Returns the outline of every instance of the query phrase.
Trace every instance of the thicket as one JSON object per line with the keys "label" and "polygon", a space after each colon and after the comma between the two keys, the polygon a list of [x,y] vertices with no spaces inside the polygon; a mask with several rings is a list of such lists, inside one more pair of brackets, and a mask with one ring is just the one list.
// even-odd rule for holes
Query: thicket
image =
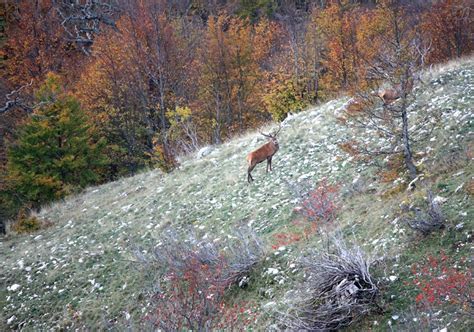
{"label": "thicket", "polygon": [[366,315],[380,310],[377,302],[379,294],[378,282],[372,275],[371,266],[375,261],[367,256],[359,246],[348,246],[344,240],[335,238],[330,243],[328,248],[321,250],[310,250],[300,259],[305,272],[305,279],[297,288],[288,294],[286,299],[287,305],[286,311],[282,313],[279,319],[283,327],[292,330],[319,331],[330,331],[337,330],[355,323]]}

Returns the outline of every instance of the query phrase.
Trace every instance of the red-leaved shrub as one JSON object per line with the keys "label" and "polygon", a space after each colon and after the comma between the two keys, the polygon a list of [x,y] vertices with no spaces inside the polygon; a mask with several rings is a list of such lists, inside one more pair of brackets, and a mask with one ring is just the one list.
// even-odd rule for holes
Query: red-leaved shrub
{"label": "red-leaved shrub", "polygon": [[328,184],[326,178],[319,183],[315,189],[311,190],[303,196],[300,207],[294,209],[308,220],[312,222],[328,222],[334,219],[338,208],[337,201],[339,190],[338,186]]}
{"label": "red-leaved shrub", "polygon": [[472,275],[470,271],[461,271],[458,269],[450,266],[449,257],[442,252],[439,257],[429,256],[426,262],[420,265],[418,264],[412,266],[412,273],[417,277],[413,280],[413,284],[418,288],[419,292],[416,298],[416,302],[427,305],[447,303],[456,304],[462,304],[471,301],[473,295],[472,286]]}
{"label": "red-leaved shrub", "polygon": [[291,231],[284,232],[280,232],[273,235],[274,243],[273,241],[272,249],[277,249],[283,246],[286,246],[294,244],[304,239],[306,240],[312,235],[316,233],[317,229],[317,223],[309,223],[303,222],[299,220],[292,221],[293,226]]}
{"label": "red-leaved shrub", "polygon": [[[234,240],[223,243],[211,240],[207,242],[191,234],[186,237],[180,237],[176,233],[170,232],[163,234],[160,243],[155,248],[151,260],[138,249],[135,255],[157,276],[153,293],[151,308],[144,319],[155,329],[166,331],[181,331],[185,330],[202,331],[221,329],[242,330],[256,319],[256,311],[244,303],[229,306],[228,301],[225,297],[226,291],[233,286],[243,287],[248,281],[253,268],[263,258],[263,248],[259,239],[253,232],[241,230],[234,233]],[[247,280],[244,284],[241,280]]]}

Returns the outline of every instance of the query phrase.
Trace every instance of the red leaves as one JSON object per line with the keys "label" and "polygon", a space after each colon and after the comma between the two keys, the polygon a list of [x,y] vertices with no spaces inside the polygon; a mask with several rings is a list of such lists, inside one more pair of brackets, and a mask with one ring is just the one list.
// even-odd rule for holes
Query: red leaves
{"label": "red leaves", "polygon": [[282,246],[285,246],[293,244],[300,241],[301,239],[301,235],[296,233],[289,232],[287,233],[278,233],[273,235],[273,236],[276,241],[276,243],[271,248],[275,250]]}
{"label": "red leaves", "polygon": [[302,203],[302,207],[296,211],[305,217],[309,221],[316,222],[314,221],[325,222],[332,221],[335,217],[336,212],[338,208],[337,203],[337,198],[339,190],[337,186],[328,184],[326,178],[320,182],[316,188],[308,193],[306,199]]}
{"label": "red leaves", "polygon": [[461,271],[456,268],[450,266],[447,256],[442,252],[439,257],[429,256],[426,262],[422,265],[414,265],[411,272],[417,276],[412,282],[418,289],[420,293],[415,298],[416,303],[432,304],[453,303],[464,303],[474,295],[471,290],[472,280],[470,271]]}

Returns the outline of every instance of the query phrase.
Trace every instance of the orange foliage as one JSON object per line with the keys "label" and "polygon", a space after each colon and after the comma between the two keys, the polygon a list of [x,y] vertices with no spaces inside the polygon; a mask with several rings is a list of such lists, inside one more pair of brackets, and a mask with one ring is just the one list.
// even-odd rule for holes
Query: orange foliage
{"label": "orange foliage", "polygon": [[474,17],[474,6],[471,0],[442,0],[435,3],[432,8],[423,15],[421,26],[426,39],[432,42],[430,51],[428,55],[428,63],[435,63],[445,61],[451,58],[468,54],[474,50],[474,27],[473,23]]}
{"label": "orange foliage", "polygon": [[20,1],[16,9],[18,13],[7,25],[6,34],[8,38],[4,48],[6,58],[5,73],[12,86],[17,87],[30,82],[42,82],[46,74],[51,71],[64,74],[75,72],[80,68],[79,63],[82,56],[71,42],[66,41],[61,25],[61,20],[57,13],[51,0],[42,1]]}
{"label": "orange foliage", "polygon": [[326,86],[330,89],[347,89],[352,84],[357,83],[357,76],[356,69],[359,65],[359,60],[356,42],[357,22],[359,14],[357,7],[350,4],[350,1],[345,0],[341,1],[332,1],[329,6],[317,14],[316,20],[324,34],[327,44],[327,53],[323,63],[328,72],[324,80]]}

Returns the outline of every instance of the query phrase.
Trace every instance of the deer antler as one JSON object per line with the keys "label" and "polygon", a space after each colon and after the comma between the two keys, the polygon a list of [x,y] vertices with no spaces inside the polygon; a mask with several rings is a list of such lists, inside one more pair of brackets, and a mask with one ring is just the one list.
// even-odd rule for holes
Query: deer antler
{"label": "deer antler", "polygon": [[280,131],[281,129],[281,124],[280,122],[278,130],[273,134],[273,138],[274,136],[275,138]]}
{"label": "deer antler", "polygon": [[278,129],[274,134],[267,134],[263,133],[260,131],[258,132],[262,135],[268,138],[275,138],[280,131],[281,129],[281,122]]}

